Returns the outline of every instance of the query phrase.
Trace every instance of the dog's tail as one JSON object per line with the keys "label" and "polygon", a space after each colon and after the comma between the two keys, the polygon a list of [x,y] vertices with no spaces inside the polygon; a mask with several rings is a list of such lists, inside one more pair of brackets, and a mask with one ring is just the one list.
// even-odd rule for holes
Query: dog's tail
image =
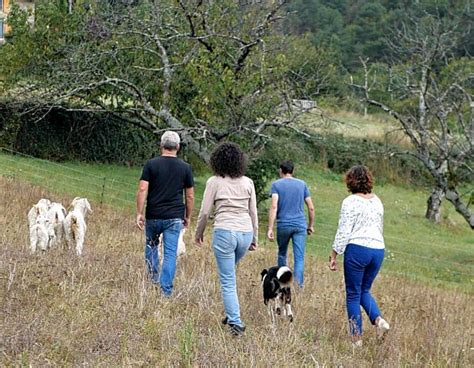
{"label": "dog's tail", "polygon": [[280,267],[277,273],[277,279],[278,279],[280,283],[285,284],[290,283],[292,280],[293,276],[292,272],[290,268],[286,266],[281,266],[283,267]]}
{"label": "dog's tail", "polygon": [[77,239],[79,228],[78,230],[77,218],[74,216],[72,216],[71,219],[71,230],[73,239],[75,240]]}

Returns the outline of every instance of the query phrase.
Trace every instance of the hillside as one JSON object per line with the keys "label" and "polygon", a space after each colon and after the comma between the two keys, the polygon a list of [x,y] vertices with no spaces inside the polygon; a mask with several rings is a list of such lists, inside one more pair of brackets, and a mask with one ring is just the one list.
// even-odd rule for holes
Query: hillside
{"label": "hillside", "polygon": [[219,324],[223,313],[214,261],[208,243],[203,249],[193,248],[187,235],[188,253],[179,260],[175,297],[166,300],[146,281],[143,259],[143,236],[134,228],[132,215],[92,201],[94,212],[89,219],[89,229],[84,256],[79,259],[69,250],[55,249],[43,254],[28,255],[25,214],[30,205],[41,196],[68,203],[73,196],[58,195],[13,179],[0,178],[0,237],[1,241],[0,254],[1,309],[0,324],[0,364],[8,366],[80,365],[131,366],[292,366],[372,366],[397,367],[403,365],[426,366],[472,366],[472,342],[469,330],[474,312],[471,295],[429,287],[389,275],[383,270],[374,287],[374,293],[393,329],[383,342],[378,340],[366,321],[365,347],[354,351],[347,340],[342,272],[331,273],[319,259],[309,255],[306,268],[307,282],[303,292],[295,292],[294,303],[295,320],[293,324],[280,319],[273,326],[262,300],[259,278],[260,270],[274,263],[275,249],[268,245],[246,256],[238,269],[238,285],[243,318],[247,326],[247,333],[240,339],[232,338]]}
{"label": "hillside", "polygon": [[[417,188],[380,183],[376,183],[375,190],[385,204],[385,236],[387,251],[385,270],[391,274],[417,281],[472,293],[473,289],[474,259],[472,231],[465,225],[464,221],[447,202],[443,207],[443,224],[438,226],[424,219],[427,192]],[[133,217],[135,206],[135,195],[140,168],[134,167],[130,168],[112,165],[97,165],[78,163],[59,163],[11,154],[4,150],[0,155],[0,175],[35,184],[52,192],[70,196],[85,196],[96,203],[104,203]],[[308,252],[317,256],[319,260],[326,260],[336,231],[340,204],[347,193],[341,176],[316,166],[301,166],[297,164],[296,175],[307,181],[316,207],[315,234],[308,238]],[[260,204],[260,242],[262,246],[274,246],[265,240],[267,211],[265,202]],[[203,189],[209,174],[196,175],[196,212],[198,211]]]}

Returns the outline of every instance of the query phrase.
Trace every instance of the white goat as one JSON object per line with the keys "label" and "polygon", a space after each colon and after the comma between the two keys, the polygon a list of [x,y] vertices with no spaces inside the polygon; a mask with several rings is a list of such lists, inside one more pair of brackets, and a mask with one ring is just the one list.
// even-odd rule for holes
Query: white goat
{"label": "white goat", "polygon": [[181,256],[185,254],[186,252],[186,246],[184,240],[184,235],[186,231],[186,228],[183,228],[180,233],[178,241],[177,256]]}
{"label": "white goat", "polygon": [[[183,227],[181,231],[178,239],[177,254],[177,260],[186,253],[186,246],[184,240],[184,235],[187,229]],[[163,237],[163,233],[162,233],[159,238],[159,245],[158,243],[160,258],[159,256],[160,266],[162,266],[164,258],[164,250]]]}
{"label": "white goat", "polygon": [[53,226],[48,219],[44,214],[38,215],[34,224],[30,228],[30,249],[33,254],[38,247],[45,252],[50,246],[51,242],[55,242],[55,235]]}
{"label": "white goat", "polygon": [[71,204],[72,210],[67,215],[64,221],[64,228],[67,244],[69,248],[75,245],[77,256],[82,254],[87,227],[85,219],[88,213],[92,213],[91,206],[86,198],[75,197]]}
{"label": "white goat", "polygon": [[48,211],[51,204],[51,201],[48,199],[41,199],[29,210],[28,215],[28,221],[30,230],[32,226],[36,224],[36,221],[39,215],[45,215]]}
{"label": "white goat", "polygon": [[[186,246],[184,240],[184,235],[187,229],[183,227],[180,233],[178,240],[177,253],[177,257],[179,257],[185,254],[186,252]],[[161,234],[159,238],[159,242],[158,247],[159,245],[159,251],[161,255],[160,262],[162,265],[164,252],[163,245],[163,234]]]}
{"label": "white goat", "polygon": [[53,202],[50,206],[46,216],[50,223],[53,227],[55,236],[50,243],[50,247],[54,247],[58,245],[62,245],[64,241],[65,237],[64,232],[64,222],[66,215],[66,211],[62,204]]}

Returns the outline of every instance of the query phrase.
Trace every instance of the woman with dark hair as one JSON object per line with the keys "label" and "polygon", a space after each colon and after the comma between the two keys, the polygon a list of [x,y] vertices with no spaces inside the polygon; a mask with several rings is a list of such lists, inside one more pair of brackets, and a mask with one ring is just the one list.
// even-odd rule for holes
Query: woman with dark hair
{"label": "woman with dark hair", "polygon": [[214,229],[212,243],[221,285],[221,290],[226,316],[222,322],[229,325],[232,334],[237,336],[242,334],[245,329],[240,317],[240,310],[236,285],[236,265],[248,251],[257,249],[258,223],[255,189],[253,181],[244,175],[246,168],[245,156],[239,146],[233,143],[223,143],[214,150],[211,156],[211,165],[214,175],[208,179],[204,193],[196,229],[195,240],[200,247],[203,243],[204,232],[209,216],[214,215]]}
{"label": "woman with dark hair", "polygon": [[355,346],[362,346],[362,322],[360,306],[366,311],[372,324],[376,326],[382,335],[390,329],[389,325],[382,317],[376,302],[370,293],[371,286],[380,269],[384,258],[383,215],[384,209],[381,201],[372,191],[374,181],[371,173],[366,166],[358,165],[351,168],[345,175],[345,182],[351,195],[345,198],[342,204],[338,228],[329,262],[329,269],[336,271],[336,256],[344,253],[344,275],[346,290],[346,303],[349,321],[350,330]]}

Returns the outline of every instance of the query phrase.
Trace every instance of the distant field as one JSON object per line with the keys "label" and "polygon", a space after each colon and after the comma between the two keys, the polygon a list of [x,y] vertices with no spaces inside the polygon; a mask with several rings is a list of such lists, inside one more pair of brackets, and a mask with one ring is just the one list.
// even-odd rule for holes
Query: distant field
{"label": "distant field", "polygon": [[406,136],[400,129],[400,125],[391,116],[372,114],[366,117],[362,115],[344,110],[339,111],[332,109],[324,109],[324,117],[316,110],[304,115],[300,121],[300,125],[318,132],[327,132],[341,134],[346,137],[359,138],[363,138],[405,146],[410,146],[410,143]]}
{"label": "distant field", "polygon": [[[446,288],[457,289],[470,293],[474,292],[474,235],[448,202],[443,205],[443,225],[434,225],[423,218],[428,192],[390,185],[376,186],[376,192],[385,204],[385,233],[387,254],[382,272],[433,285],[440,285]],[[4,151],[0,155],[0,175],[35,184],[52,192],[72,198],[76,196],[88,196],[96,207],[103,203],[124,211],[134,217],[135,193],[141,168],[132,168],[110,165],[96,165],[80,163],[53,163],[48,161],[12,155]],[[295,174],[308,182],[316,208],[316,233],[308,239],[308,250],[320,260],[325,260],[329,254],[337,226],[340,203],[346,194],[341,177],[313,166]],[[275,246],[265,239],[267,210],[264,202],[260,209],[261,226],[260,241],[262,246],[270,248]],[[196,212],[198,211],[203,189],[207,176],[197,176],[196,181]]]}

